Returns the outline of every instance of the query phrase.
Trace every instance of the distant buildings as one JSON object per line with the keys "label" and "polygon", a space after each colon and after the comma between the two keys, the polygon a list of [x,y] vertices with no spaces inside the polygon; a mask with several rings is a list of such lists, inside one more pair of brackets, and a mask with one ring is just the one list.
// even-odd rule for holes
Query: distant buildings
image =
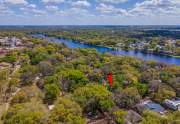
{"label": "distant buildings", "polygon": [[14,48],[15,47],[22,46],[22,44],[21,40],[15,37],[10,38],[6,37],[4,38],[0,38],[0,46],[5,47]]}
{"label": "distant buildings", "polygon": [[21,40],[15,37],[10,38],[8,37],[0,37],[0,55],[3,55],[9,52],[10,50],[15,49],[21,48],[23,45]]}
{"label": "distant buildings", "polygon": [[124,49],[126,47],[134,50],[137,50],[149,53],[156,53],[170,55],[174,55],[175,53],[176,48],[178,47],[177,42],[176,40],[172,39],[159,39],[159,41],[154,42],[150,41],[153,39],[148,39],[150,40],[144,40],[140,41],[132,42],[128,44],[128,47],[124,44],[126,43],[118,43],[117,42],[116,47],[122,48]]}

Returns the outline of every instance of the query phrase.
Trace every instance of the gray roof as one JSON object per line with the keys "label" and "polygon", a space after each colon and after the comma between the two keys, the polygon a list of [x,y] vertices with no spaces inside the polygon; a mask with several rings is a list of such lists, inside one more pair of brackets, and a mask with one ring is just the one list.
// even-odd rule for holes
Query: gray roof
{"label": "gray roof", "polygon": [[161,105],[153,102],[149,102],[143,106],[146,106],[144,107],[151,110],[152,111],[157,112],[161,113],[159,112],[164,112],[165,110]]}

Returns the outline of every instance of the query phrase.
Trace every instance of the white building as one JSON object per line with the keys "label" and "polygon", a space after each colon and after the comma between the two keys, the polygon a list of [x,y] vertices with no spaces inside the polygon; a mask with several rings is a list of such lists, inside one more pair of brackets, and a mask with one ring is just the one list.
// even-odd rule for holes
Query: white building
{"label": "white building", "polygon": [[165,105],[171,109],[176,110],[180,110],[180,98],[174,98],[176,99],[171,99],[173,100],[166,99],[164,103],[167,104]]}
{"label": "white building", "polygon": [[21,40],[15,37],[11,38],[6,37],[4,38],[0,38],[0,45],[3,46],[9,47],[12,48],[19,46],[21,46],[22,45]]}

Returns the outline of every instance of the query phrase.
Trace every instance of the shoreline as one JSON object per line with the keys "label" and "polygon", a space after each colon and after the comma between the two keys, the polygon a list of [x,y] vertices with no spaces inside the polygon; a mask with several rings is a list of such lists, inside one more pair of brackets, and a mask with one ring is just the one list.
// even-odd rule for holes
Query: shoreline
{"label": "shoreline", "polygon": [[75,40],[70,38],[66,38],[57,36],[53,36],[45,34],[43,34],[44,36],[60,39],[67,40],[71,40],[72,42],[79,43],[83,44],[88,45],[99,47],[101,47],[113,50],[117,50],[130,51],[135,51],[143,53],[148,54],[160,55],[173,58],[178,58],[179,60],[180,56],[171,55],[160,53],[150,52],[152,53],[145,52],[141,50],[129,49],[131,50],[122,49],[119,47],[120,48],[116,47],[112,47],[104,45],[97,45],[90,43],[89,43],[82,41]]}
{"label": "shoreline", "polygon": [[86,45],[90,45],[100,47],[102,47],[114,50],[118,50],[131,51],[135,51],[144,53],[149,54],[161,55],[170,57],[175,58],[180,58],[180,56],[165,54],[161,53],[157,53],[153,52],[152,53],[141,51],[143,50],[138,50],[132,49],[128,50],[120,48],[107,46],[105,45],[98,45],[85,42],[72,39],[68,38],[55,37],[59,39],[70,40],[74,42],[81,43]]}

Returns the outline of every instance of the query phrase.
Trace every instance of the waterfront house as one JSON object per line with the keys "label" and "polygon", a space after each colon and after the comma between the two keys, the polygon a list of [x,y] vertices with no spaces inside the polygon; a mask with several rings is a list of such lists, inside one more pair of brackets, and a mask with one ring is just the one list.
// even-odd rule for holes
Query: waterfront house
{"label": "waterfront house", "polygon": [[169,100],[171,99],[166,99],[164,102],[165,105],[169,108],[176,111],[176,110],[180,110],[180,98],[175,98],[173,99]]}
{"label": "waterfront house", "polygon": [[124,43],[117,43],[116,46],[119,47],[124,47],[125,46]]}

